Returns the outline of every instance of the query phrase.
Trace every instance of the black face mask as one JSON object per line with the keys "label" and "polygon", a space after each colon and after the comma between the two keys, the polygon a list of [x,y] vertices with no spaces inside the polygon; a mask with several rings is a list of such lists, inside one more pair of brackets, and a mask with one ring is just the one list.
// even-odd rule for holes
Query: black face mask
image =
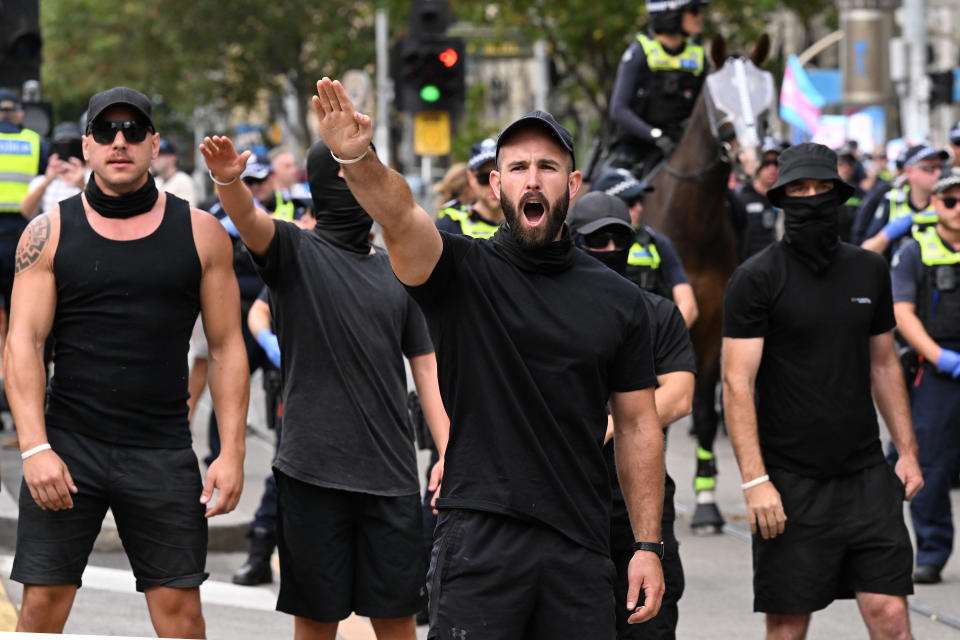
{"label": "black face mask", "polygon": [[321,141],[313,145],[308,155],[307,162],[308,180],[316,214],[315,233],[339,248],[363,254],[369,253],[370,249],[369,235],[373,220],[358,203],[351,192],[344,178],[338,176],[339,165],[332,157],[328,148]]}
{"label": "black face mask", "polygon": [[832,263],[839,245],[838,229],[839,217],[839,205],[836,188],[824,193],[812,196],[800,197],[785,197],[781,199],[780,205],[785,215],[785,244],[798,255],[802,261],[816,273],[820,273]]}
{"label": "black face mask", "polygon": [[581,248],[586,254],[596,259],[620,275],[624,275],[626,271],[630,248],[620,250],[604,251],[594,251]]}
{"label": "black face mask", "polygon": [[95,177],[91,177],[88,181],[84,192],[88,204],[100,215],[109,218],[128,218],[148,212],[152,209],[159,196],[153,176],[148,173],[146,182],[137,191],[117,196],[111,196],[104,193],[97,183]]}

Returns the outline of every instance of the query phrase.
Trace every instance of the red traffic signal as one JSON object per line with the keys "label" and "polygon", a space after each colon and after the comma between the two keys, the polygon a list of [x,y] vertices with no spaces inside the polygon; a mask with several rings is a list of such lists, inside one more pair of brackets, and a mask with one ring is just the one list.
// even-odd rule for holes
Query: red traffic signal
{"label": "red traffic signal", "polygon": [[450,68],[457,64],[459,59],[459,55],[455,49],[451,48],[447,48],[438,55],[438,58],[445,67]]}

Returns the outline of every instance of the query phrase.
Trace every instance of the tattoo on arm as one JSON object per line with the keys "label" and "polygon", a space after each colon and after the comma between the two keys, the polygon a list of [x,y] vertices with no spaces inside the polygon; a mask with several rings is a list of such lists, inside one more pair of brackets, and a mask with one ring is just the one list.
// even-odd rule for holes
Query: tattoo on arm
{"label": "tattoo on arm", "polygon": [[27,227],[18,245],[16,256],[16,263],[15,274],[32,266],[39,258],[50,236],[50,222],[47,215],[41,215],[34,219]]}

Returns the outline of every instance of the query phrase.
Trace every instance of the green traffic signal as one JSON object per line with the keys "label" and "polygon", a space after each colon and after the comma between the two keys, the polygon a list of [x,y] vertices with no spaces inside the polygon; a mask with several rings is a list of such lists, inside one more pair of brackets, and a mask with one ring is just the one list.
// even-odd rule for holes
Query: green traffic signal
{"label": "green traffic signal", "polygon": [[424,102],[433,103],[438,101],[440,97],[440,91],[438,87],[434,85],[426,85],[420,89],[420,97]]}

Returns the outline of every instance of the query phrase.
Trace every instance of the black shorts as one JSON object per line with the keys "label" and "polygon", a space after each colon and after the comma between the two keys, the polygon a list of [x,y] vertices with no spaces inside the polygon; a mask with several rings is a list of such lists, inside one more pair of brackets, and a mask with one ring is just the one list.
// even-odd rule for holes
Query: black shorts
{"label": "black shorts", "polygon": [[397,618],[415,614],[423,606],[425,591],[424,578],[425,572],[420,499],[418,494],[393,497],[325,488],[303,482],[275,470],[278,495],[278,547],[281,580],[277,611],[322,622],[338,622],[353,613],[372,618]]}
{"label": "black shorts", "polygon": [[615,567],[607,555],[584,548],[552,528],[495,513],[458,509],[445,509],[440,512],[428,578],[430,626],[428,638],[439,640],[471,639],[476,640],[584,640],[613,640],[615,633],[614,594]]}
{"label": "black shorts", "polygon": [[141,591],[158,586],[193,589],[206,579],[207,530],[206,507],[199,502],[202,486],[198,462],[192,448],[167,449],[134,447],[107,443],[78,433],[47,427],[49,443],[66,465],[78,489],[73,496],[74,508],[59,511],[43,510],[35,503],[25,482],[21,482],[16,552],[10,579],[29,585],[81,585],[81,577],[108,508],[112,510],[117,529],[136,578],[136,590]]}
{"label": "black shorts", "polygon": [[754,590],[754,611],[782,614],[805,614],[824,608],[837,598],[853,598],[857,592],[897,595],[912,594],[912,548],[903,516],[904,486],[886,463],[881,463],[851,475],[822,480],[803,477],[784,471],[770,470],[770,478],[781,495],[787,519],[784,534],[764,541],[759,534],[753,535]]}

